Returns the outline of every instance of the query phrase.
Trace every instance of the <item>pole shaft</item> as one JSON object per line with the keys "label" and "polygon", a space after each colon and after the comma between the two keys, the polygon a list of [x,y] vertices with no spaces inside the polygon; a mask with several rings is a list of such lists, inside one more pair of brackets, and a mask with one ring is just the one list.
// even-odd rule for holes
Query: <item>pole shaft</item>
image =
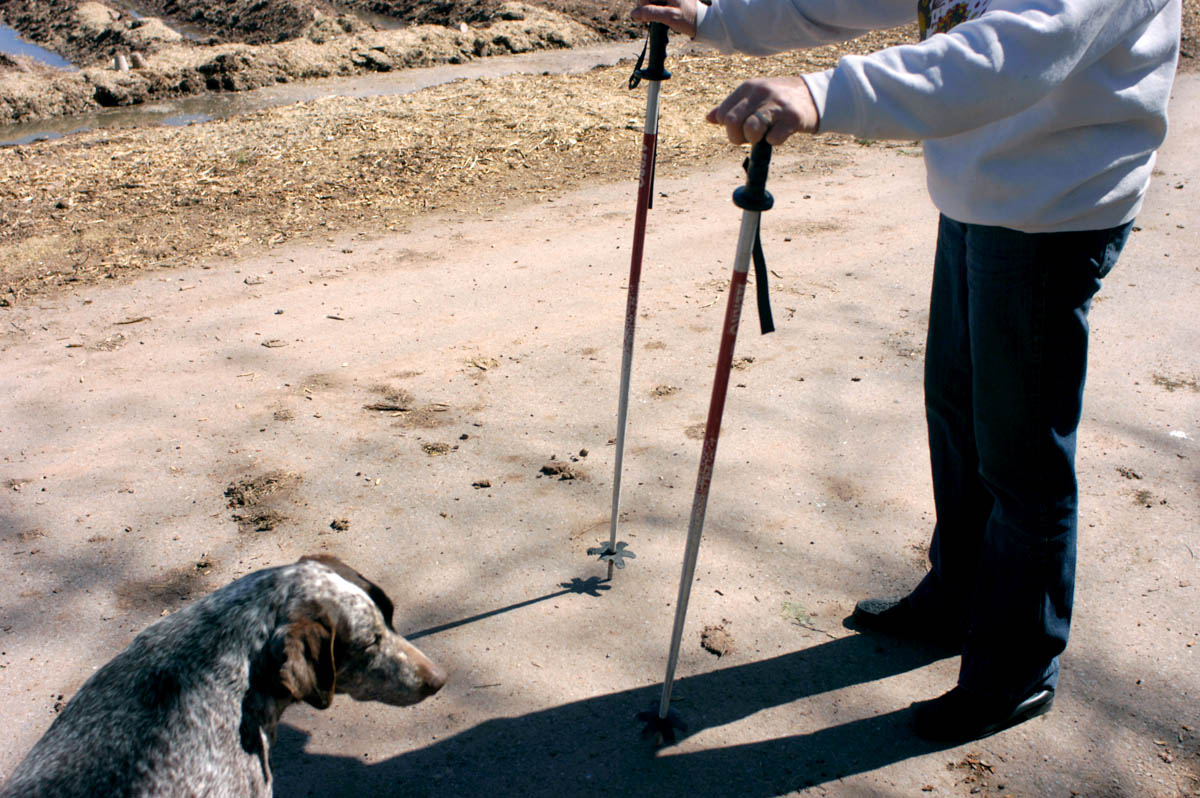
{"label": "pole shaft", "polygon": [[663,691],[659,709],[659,718],[667,717],[688,605],[701,538],[720,429],[727,392],[750,260],[758,227],[760,212],[745,211],[742,218],[717,362],[686,545]]}
{"label": "pole shaft", "polygon": [[[649,81],[646,114],[643,136],[642,153],[629,278],[628,282],[619,395],[610,530],[609,551],[615,551],[619,510],[632,364],[645,235],[656,150],[659,107],[660,81]],[[613,575],[613,562],[609,561],[607,572],[609,580]]]}

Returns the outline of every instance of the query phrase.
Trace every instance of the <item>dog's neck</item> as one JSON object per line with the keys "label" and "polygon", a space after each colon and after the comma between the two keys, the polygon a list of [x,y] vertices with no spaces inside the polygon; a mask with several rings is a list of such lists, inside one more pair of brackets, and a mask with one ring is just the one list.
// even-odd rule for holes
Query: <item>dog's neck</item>
{"label": "dog's neck", "polygon": [[[265,769],[268,752],[265,747],[273,741],[280,717],[286,708],[297,701],[279,685],[279,665],[271,651],[272,639],[279,627],[287,622],[289,606],[293,599],[285,589],[275,590],[273,572],[262,572],[211,595],[143,633],[147,645],[162,635],[181,638],[193,643],[191,669],[197,673],[209,674],[207,679],[196,679],[193,683],[240,683],[244,685],[240,711],[241,748],[257,757],[261,755]],[[192,635],[191,630],[199,628],[221,628],[226,631],[219,637]],[[254,597],[254,603],[238,601],[235,590]],[[201,650],[193,644],[202,639],[207,643]]]}
{"label": "dog's neck", "polygon": [[241,720],[239,731],[242,749],[257,760],[267,786],[271,784],[270,759],[270,747],[274,744],[278,724],[284,710],[296,701],[290,696],[278,696],[264,684],[255,684],[256,680],[252,669],[251,684],[243,699]]}
{"label": "dog's neck", "polygon": [[239,732],[242,749],[257,760],[267,787],[271,785],[270,750],[275,741],[278,724],[284,711],[293,704],[297,703],[297,699],[281,687],[279,677],[279,663],[271,650],[273,629],[271,633],[255,635],[254,647],[247,663],[249,678],[242,702]]}

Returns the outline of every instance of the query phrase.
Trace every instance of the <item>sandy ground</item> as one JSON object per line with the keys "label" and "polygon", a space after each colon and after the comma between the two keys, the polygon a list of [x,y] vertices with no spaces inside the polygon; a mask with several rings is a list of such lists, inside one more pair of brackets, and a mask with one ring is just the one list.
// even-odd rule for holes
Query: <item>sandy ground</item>
{"label": "sandy ground", "polygon": [[[398,604],[397,626],[453,672],[445,691],[413,709],[394,709],[340,698],[330,710],[290,709],[274,756],[278,795],[837,795],[1183,796],[1200,794],[1200,487],[1200,390],[1196,192],[1200,179],[1200,80],[1180,76],[1170,137],[1136,234],[1092,310],[1094,352],[1079,457],[1083,503],[1077,617],[1054,712],[983,742],[952,748],[929,747],[909,735],[907,705],[951,687],[958,664],[843,628],[856,598],[902,591],[921,575],[931,519],[919,380],[935,214],[924,194],[922,164],[914,148],[843,144],[810,156],[778,151],[769,184],[778,201],[763,223],[779,332],[760,338],[746,308],[675,694],[690,729],[678,745],[655,753],[640,740],[634,713],[657,705],[738,216],[728,197],[741,178],[738,160],[660,178],[647,242],[620,535],[639,556],[610,583],[584,551],[606,537],[621,331],[634,191],[633,176],[540,195],[493,215],[420,215],[391,235],[339,234],[288,243],[257,255],[43,294],[2,311],[0,524],[7,574],[0,584],[0,712],[9,731],[0,745],[0,776],[8,772],[87,677],[154,619],[251,570],[322,550],[338,555],[380,583]],[[734,646],[720,659],[700,647],[701,630],[722,625]],[[570,466],[574,480],[542,475],[551,460]]]}

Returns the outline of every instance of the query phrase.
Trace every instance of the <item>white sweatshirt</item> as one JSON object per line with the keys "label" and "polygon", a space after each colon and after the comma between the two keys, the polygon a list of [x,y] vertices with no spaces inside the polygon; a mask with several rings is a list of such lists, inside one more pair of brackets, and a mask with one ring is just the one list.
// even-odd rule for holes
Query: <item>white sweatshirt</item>
{"label": "white sweatshirt", "polygon": [[[1166,110],[1179,50],[1181,0],[933,0],[929,36],[919,43],[892,47],[867,56],[844,55],[835,69],[803,76],[818,107],[821,130],[879,139],[923,139],[929,190],[936,207],[956,221],[1007,227],[1028,232],[1054,232],[1108,228],[1133,220],[1140,207],[1167,124]],[[712,0],[711,7],[698,5],[697,39],[727,51],[767,54],[850,39],[866,32],[912,22],[918,0]]]}

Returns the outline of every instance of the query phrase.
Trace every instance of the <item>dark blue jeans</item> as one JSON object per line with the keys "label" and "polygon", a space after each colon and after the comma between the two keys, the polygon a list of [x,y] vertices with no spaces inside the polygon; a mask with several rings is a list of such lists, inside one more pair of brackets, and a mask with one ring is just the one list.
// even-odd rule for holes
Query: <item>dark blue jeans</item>
{"label": "dark blue jeans", "polygon": [[959,223],[943,216],[940,220],[925,363],[925,398],[937,519],[930,549],[931,570],[912,597],[943,617],[942,621],[966,632],[959,681],[964,688],[1017,699],[1037,687],[1057,685],[1058,655],[1066,647],[1072,609],[1077,535],[1077,487],[1074,460],[1086,370],[1089,305],[1104,276],[1112,270],[1133,223],[1107,230],[1033,235],[1003,228]]}

